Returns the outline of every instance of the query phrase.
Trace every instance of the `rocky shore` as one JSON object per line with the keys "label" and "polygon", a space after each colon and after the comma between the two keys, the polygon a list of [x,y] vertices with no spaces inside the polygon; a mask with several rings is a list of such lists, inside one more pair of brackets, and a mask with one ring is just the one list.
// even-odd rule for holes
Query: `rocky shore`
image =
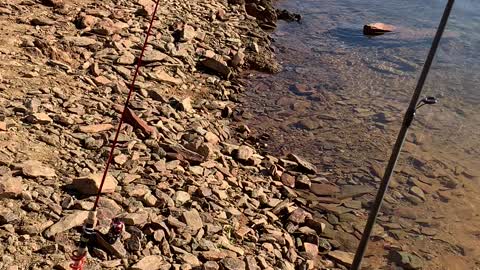
{"label": "rocky shore", "polygon": [[[341,231],[333,230],[332,222],[339,219],[344,223],[357,218],[353,213],[361,205],[345,204],[340,212],[330,206],[338,200],[330,195],[338,191],[311,163],[293,154],[283,157],[260,155],[246,125],[232,125],[238,95],[246,90],[239,76],[243,70],[252,69],[274,73],[280,69],[270,48],[269,30],[274,28],[278,15],[269,1],[170,1],[162,0],[134,95],[129,108],[98,211],[98,233],[107,233],[112,218],[117,217],[127,225],[119,241],[112,245],[98,239],[90,248],[86,269],[224,269],[228,270],[281,269],[347,269],[360,230],[351,226]],[[69,269],[70,257],[79,239],[82,226],[92,206],[122,107],[153,8],[153,1],[33,0],[14,0],[0,4],[0,239],[0,269]],[[344,196],[353,196],[359,191],[354,188],[341,191]],[[317,195],[327,195],[319,200],[309,192],[309,188]]]}

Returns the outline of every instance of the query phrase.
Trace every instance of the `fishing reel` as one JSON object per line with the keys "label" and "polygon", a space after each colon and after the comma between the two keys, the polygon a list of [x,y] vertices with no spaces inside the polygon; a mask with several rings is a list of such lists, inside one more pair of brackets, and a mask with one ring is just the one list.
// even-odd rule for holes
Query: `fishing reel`
{"label": "fishing reel", "polygon": [[124,223],[117,218],[113,218],[111,226],[106,236],[106,239],[108,243],[113,244],[119,239],[125,227]]}

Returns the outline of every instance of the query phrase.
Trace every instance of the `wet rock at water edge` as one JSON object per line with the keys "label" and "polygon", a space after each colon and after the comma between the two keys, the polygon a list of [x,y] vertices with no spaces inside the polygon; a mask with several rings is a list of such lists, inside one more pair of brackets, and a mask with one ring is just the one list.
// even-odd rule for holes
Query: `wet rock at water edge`
{"label": "wet rock at water edge", "polygon": [[381,35],[390,32],[394,31],[394,27],[390,25],[382,23],[373,23],[365,25],[364,24],[363,31],[364,35],[371,35],[369,36]]}

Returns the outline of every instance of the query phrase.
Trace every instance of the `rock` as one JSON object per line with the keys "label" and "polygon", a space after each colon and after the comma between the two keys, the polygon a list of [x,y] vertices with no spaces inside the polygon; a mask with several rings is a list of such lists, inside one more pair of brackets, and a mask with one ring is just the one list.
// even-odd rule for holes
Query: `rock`
{"label": "rock", "polygon": [[34,18],[29,22],[34,26],[43,26],[54,25],[55,23],[56,22],[48,18],[42,17],[39,18]]}
{"label": "rock", "polygon": [[79,37],[73,36],[71,37],[65,37],[62,39],[66,42],[71,44],[72,45],[80,47],[87,47],[96,44],[97,42],[95,39],[86,37]]}
{"label": "rock", "polygon": [[291,221],[296,224],[301,224],[305,223],[306,219],[312,219],[312,214],[301,208],[298,208],[292,212],[289,217],[288,220]]}
{"label": "rock", "polygon": [[170,56],[156,50],[149,50],[151,51],[146,51],[142,60],[142,63],[149,64],[147,63],[159,62],[164,60]]}
{"label": "rock", "polygon": [[192,113],[194,111],[192,106],[191,104],[191,100],[189,97],[184,99],[179,103],[179,109],[188,113]]}
{"label": "rock", "polygon": [[31,160],[24,162],[21,166],[23,175],[29,177],[42,177],[51,178],[56,176],[55,170],[54,169],[47,166],[38,161],[32,160]]}
{"label": "rock", "polygon": [[254,150],[247,146],[243,145],[233,152],[235,158],[240,161],[247,161],[253,156],[254,152]]}
{"label": "rock", "polygon": [[195,29],[191,26],[187,24],[186,24],[183,29],[182,34],[182,40],[185,41],[189,41],[195,38],[196,37],[196,33]]}
{"label": "rock", "polygon": [[183,212],[183,217],[188,228],[189,228],[193,231],[196,232],[202,228],[203,226],[203,222],[200,216],[200,215],[196,209],[191,209],[193,210]]}
{"label": "rock", "polygon": [[296,177],[295,186],[296,188],[301,189],[310,189],[310,188],[312,184],[310,178],[305,175],[299,175]]}
{"label": "rock", "polygon": [[354,255],[353,253],[346,252],[338,250],[334,250],[336,251],[330,251],[327,256],[336,262],[339,263],[348,267],[351,267],[352,263],[353,263]]}
{"label": "rock", "polygon": [[220,267],[217,262],[211,261],[207,261],[203,266],[203,270],[219,270],[220,268]]}
{"label": "rock", "polygon": [[149,74],[151,78],[159,82],[172,84],[173,85],[177,85],[182,83],[183,82],[182,79],[178,79],[173,77],[166,72],[162,70],[159,70],[154,73],[151,73]]}
{"label": "rock", "polygon": [[330,184],[314,183],[313,183],[310,188],[311,191],[315,194],[319,196],[333,196],[338,193],[340,192],[340,188],[336,186]]}
{"label": "rock", "polygon": [[139,11],[136,13],[142,16],[152,16],[154,12],[155,6],[155,2],[154,2],[150,0],[138,0],[138,2],[137,3],[142,6],[142,9]]}
{"label": "rock", "polygon": [[366,35],[380,35],[384,34],[388,32],[392,32],[394,29],[394,27],[393,26],[381,23],[372,23],[370,24],[364,25],[363,30],[363,34]]}
{"label": "rock", "polygon": [[130,226],[138,226],[147,223],[149,217],[148,213],[144,212],[137,212],[135,213],[126,213],[119,216],[118,219],[123,222],[124,222],[125,225]]}
{"label": "rock", "polygon": [[317,171],[316,167],[312,164],[303,159],[298,156],[294,154],[289,154],[288,157],[291,160],[297,163],[299,171],[304,172],[310,174],[316,174],[317,172]]}
{"label": "rock", "polygon": [[82,226],[87,218],[89,212],[87,211],[76,211],[71,214],[65,216],[56,223],[48,228],[44,231],[44,235],[46,238],[50,238],[54,236],[59,233],[66,231],[72,228]]}
{"label": "rock", "polygon": [[98,22],[98,18],[90,15],[80,15],[76,20],[76,24],[78,28],[83,29],[87,28],[91,28]]}
{"label": "rock", "polygon": [[0,121],[0,131],[7,131],[7,126],[6,122]]}
{"label": "rock", "polygon": [[208,251],[204,251],[200,253],[201,257],[206,260],[209,261],[219,261],[225,258],[229,255],[229,253],[225,251],[221,251],[212,250]]}
{"label": "rock", "polygon": [[35,113],[30,115],[25,118],[25,122],[32,124],[40,124],[45,125],[53,123],[53,120],[45,113]]}
{"label": "rock", "polygon": [[180,256],[180,260],[192,267],[194,268],[196,267],[200,267],[202,264],[195,255],[188,253],[187,253]]}
{"label": "rock", "polygon": [[64,7],[65,4],[63,0],[41,0],[41,2],[43,5],[50,6],[57,8],[61,8]]}
{"label": "rock", "polygon": [[162,256],[156,255],[149,255],[151,256],[146,256],[129,268],[131,270],[158,270],[162,269],[162,265],[166,262],[164,262]]}
{"label": "rock", "polygon": [[174,196],[173,199],[174,200],[176,205],[179,206],[180,206],[191,200],[191,197],[189,193],[182,191],[177,191]]}
{"label": "rock", "polygon": [[424,194],[423,190],[416,186],[414,186],[410,188],[410,193],[418,197],[424,201],[426,200],[425,194]]}
{"label": "rock", "polygon": [[125,113],[124,115],[124,119],[125,123],[127,123],[133,126],[134,128],[139,129],[145,134],[150,135],[154,133],[155,129],[147,124],[146,122],[136,115],[133,111],[128,108],[127,108]]}
{"label": "rock", "polygon": [[232,66],[235,67],[242,66],[245,62],[245,52],[244,54],[243,50],[239,50],[234,56],[232,60]]}
{"label": "rock", "polygon": [[294,188],[296,182],[295,177],[287,173],[283,173],[281,177],[281,180],[284,185],[289,187]]}
{"label": "rock", "polygon": [[209,131],[209,132],[206,133],[204,137],[207,142],[214,145],[218,144],[218,143],[220,140],[218,136],[213,133]]}
{"label": "rock", "polygon": [[246,265],[245,262],[237,258],[229,257],[226,258],[221,261],[221,262],[225,270],[244,270],[246,269]]}
{"label": "rock", "polygon": [[96,124],[94,125],[83,126],[79,127],[79,129],[80,131],[86,133],[97,133],[107,131],[115,127],[111,124]]}
{"label": "rock", "polygon": [[116,61],[117,64],[126,65],[131,65],[135,63],[135,57],[131,52],[127,51],[119,57]]}
{"label": "rock", "polygon": [[202,65],[209,69],[214,71],[218,73],[227,79],[229,79],[232,73],[229,67],[224,63],[217,60],[213,58],[207,58],[201,62]]}
{"label": "rock", "polygon": [[15,198],[19,196],[23,191],[23,182],[21,178],[17,177],[12,177],[7,175],[0,177],[0,198]]}
{"label": "rock", "polygon": [[312,260],[318,255],[318,246],[312,243],[304,242],[304,249],[306,254],[306,258]]}
{"label": "rock", "polygon": [[[85,177],[80,177],[73,180],[72,187],[79,192],[86,195],[95,195],[98,193],[102,179],[103,173],[95,173]],[[107,175],[104,185],[102,189],[102,194],[111,193],[115,192],[118,182],[113,176]]]}
{"label": "rock", "polygon": [[246,269],[249,270],[260,270],[260,268],[257,263],[255,257],[256,256],[246,256]]}
{"label": "rock", "polygon": [[408,270],[422,269],[423,267],[423,262],[421,258],[417,256],[410,253],[394,250],[392,250],[389,254],[390,259],[398,264]]}

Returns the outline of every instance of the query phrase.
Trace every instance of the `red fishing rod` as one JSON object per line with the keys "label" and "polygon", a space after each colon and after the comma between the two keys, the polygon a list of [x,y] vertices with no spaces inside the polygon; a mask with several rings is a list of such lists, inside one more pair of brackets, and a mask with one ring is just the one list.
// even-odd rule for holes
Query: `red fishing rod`
{"label": "red fishing rod", "polygon": [[[133,93],[136,80],[138,76],[142,61],[148,42],[156,15],[160,0],[156,0],[155,6],[149,26],[146,32],[145,40],[136,66],[135,71],[120,119],[105,167],[97,195],[93,206],[83,227],[83,230],[78,249],[73,252],[72,257],[72,262],[69,267],[73,270],[83,270],[86,262],[87,248],[90,241],[96,234],[95,229],[97,221],[96,212],[104,184],[113,158],[113,154],[117,144],[122,125],[124,121],[130,100]],[[115,242],[123,230],[124,224],[120,221],[114,218],[112,225],[108,234],[109,240]]]}

